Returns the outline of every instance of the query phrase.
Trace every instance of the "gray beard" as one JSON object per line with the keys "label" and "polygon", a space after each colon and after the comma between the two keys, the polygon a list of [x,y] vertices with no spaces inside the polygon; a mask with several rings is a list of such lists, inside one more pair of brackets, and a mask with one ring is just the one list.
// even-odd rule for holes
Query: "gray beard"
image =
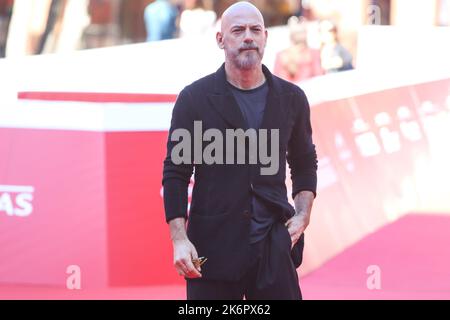
{"label": "gray beard", "polygon": [[259,54],[259,52],[258,51],[256,56],[254,55],[242,57],[239,57],[239,55],[234,55],[232,61],[234,65],[237,69],[244,70],[250,70],[256,67],[261,61],[262,60]]}

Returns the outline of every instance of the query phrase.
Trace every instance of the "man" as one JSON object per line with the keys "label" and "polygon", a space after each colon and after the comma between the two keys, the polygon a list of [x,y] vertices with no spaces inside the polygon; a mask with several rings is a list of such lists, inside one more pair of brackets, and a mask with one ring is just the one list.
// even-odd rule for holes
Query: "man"
{"label": "man", "polygon": [[[296,269],[301,263],[303,247],[303,233],[309,223],[312,206],[316,194],[317,174],[317,157],[312,138],[309,107],[305,94],[298,87],[272,75],[268,69],[261,63],[268,36],[261,12],[248,2],[238,2],[227,9],[223,15],[221,32],[216,33],[218,46],[225,51],[225,63],[217,72],[195,82],[182,90],[175,105],[169,135],[167,156],[164,162],[163,182],[166,220],[169,224],[174,251],[174,262],[177,272],[187,280],[187,299],[193,299],[258,299],[302,299]],[[279,157],[278,169],[273,172],[264,171],[267,161],[254,162],[246,155],[244,164],[235,160],[240,157],[227,149],[225,156],[227,161],[220,161],[220,147],[214,154],[216,161],[204,163],[198,157],[199,144],[193,141],[199,129],[200,122],[202,130],[215,134],[216,146],[229,146],[229,141],[220,140],[220,134],[227,135],[230,131],[257,130],[261,133],[271,131],[271,136],[267,140],[262,133],[258,138],[260,149],[270,149],[272,157]],[[285,181],[286,157],[291,169],[295,210],[288,202]],[[195,167],[195,182],[186,231],[188,186]],[[193,150],[184,150],[178,154],[182,132],[191,134],[194,138],[184,141]],[[203,266],[194,263],[200,256],[208,258]],[[245,143],[245,151],[251,153],[250,143]],[[211,134],[202,142],[213,140]],[[189,160],[180,163],[179,157]]]}

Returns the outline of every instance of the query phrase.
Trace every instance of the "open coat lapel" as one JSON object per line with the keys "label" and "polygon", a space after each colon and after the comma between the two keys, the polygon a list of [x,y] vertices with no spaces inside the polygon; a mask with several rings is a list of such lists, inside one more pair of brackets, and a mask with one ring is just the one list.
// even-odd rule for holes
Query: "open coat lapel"
{"label": "open coat lapel", "polygon": [[[248,128],[241,111],[233,95],[228,86],[225,71],[225,64],[224,63],[215,74],[215,93],[208,96],[209,101],[213,107],[220,115],[226,123],[235,129],[240,128],[244,129]],[[280,90],[276,83],[273,80],[273,76],[269,70],[263,64],[263,71],[269,84],[269,89],[266,106],[261,127],[260,129],[279,129],[281,124],[280,105]]]}

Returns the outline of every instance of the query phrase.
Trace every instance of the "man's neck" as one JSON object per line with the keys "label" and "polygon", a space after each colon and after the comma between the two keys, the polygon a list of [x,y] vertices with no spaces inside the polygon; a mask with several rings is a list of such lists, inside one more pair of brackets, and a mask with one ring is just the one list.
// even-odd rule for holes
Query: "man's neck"
{"label": "man's neck", "polygon": [[262,66],[261,64],[256,67],[252,69],[246,70],[238,69],[230,64],[226,63],[225,66],[227,81],[237,88],[244,90],[250,90],[258,87],[264,84],[266,80],[265,76],[262,70]]}

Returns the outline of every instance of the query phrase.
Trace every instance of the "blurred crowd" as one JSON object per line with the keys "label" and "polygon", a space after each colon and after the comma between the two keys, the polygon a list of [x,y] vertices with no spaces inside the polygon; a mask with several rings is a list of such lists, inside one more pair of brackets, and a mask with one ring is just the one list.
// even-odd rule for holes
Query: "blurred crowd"
{"label": "blurred crowd", "polygon": [[213,10],[207,9],[204,0],[188,0],[184,1],[184,6],[176,5],[172,2],[168,0],[157,0],[151,3],[145,8],[144,17],[147,35],[147,41],[156,41],[170,39],[178,37],[202,36],[214,31],[217,19],[217,15]]}
{"label": "blurred crowd", "polygon": [[[34,54],[55,53],[73,50],[104,47],[148,41],[154,41],[182,37],[201,36],[213,31],[218,19],[226,8],[238,0],[51,0],[0,0],[0,57]],[[268,26],[285,24],[287,20],[301,5],[302,0],[251,0],[262,12]]]}
{"label": "blurred crowd", "polygon": [[[276,59],[274,73],[287,80],[296,82],[324,74],[353,69],[352,54],[340,43],[337,25],[328,20],[309,20],[299,12],[300,16],[293,15],[287,22],[290,35],[290,46],[279,53]],[[206,8],[204,0],[188,0],[184,2],[185,6],[181,8],[177,6],[171,0],[156,0],[145,8],[144,18],[147,32],[147,41],[157,41],[171,39],[177,37],[183,37],[204,36],[212,33],[217,29],[220,22],[215,12]]]}
{"label": "blurred crowd", "polygon": [[[0,57],[48,53],[59,53],[81,49],[86,49],[142,42],[147,41],[151,42],[176,38],[204,37],[212,39],[220,23],[220,16],[226,8],[238,0],[25,0],[0,0]],[[278,41],[276,50],[280,50],[275,59],[274,72],[281,77],[294,82],[303,80],[319,75],[348,70],[354,68],[353,57],[356,53],[358,31],[361,26],[371,24],[381,24],[413,27],[446,26],[450,25],[450,0],[428,0],[426,6],[424,1],[392,0],[250,0],[262,11],[267,27],[285,26],[283,36],[288,33],[290,40],[290,46]]]}
{"label": "blurred crowd", "polygon": [[274,71],[275,74],[289,81],[296,82],[304,80],[327,73],[331,73],[353,69],[352,54],[340,43],[337,26],[329,20],[319,21],[308,21],[306,18],[293,16],[289,19],[288,23],[290,35],[290,46],[277,54]]}

